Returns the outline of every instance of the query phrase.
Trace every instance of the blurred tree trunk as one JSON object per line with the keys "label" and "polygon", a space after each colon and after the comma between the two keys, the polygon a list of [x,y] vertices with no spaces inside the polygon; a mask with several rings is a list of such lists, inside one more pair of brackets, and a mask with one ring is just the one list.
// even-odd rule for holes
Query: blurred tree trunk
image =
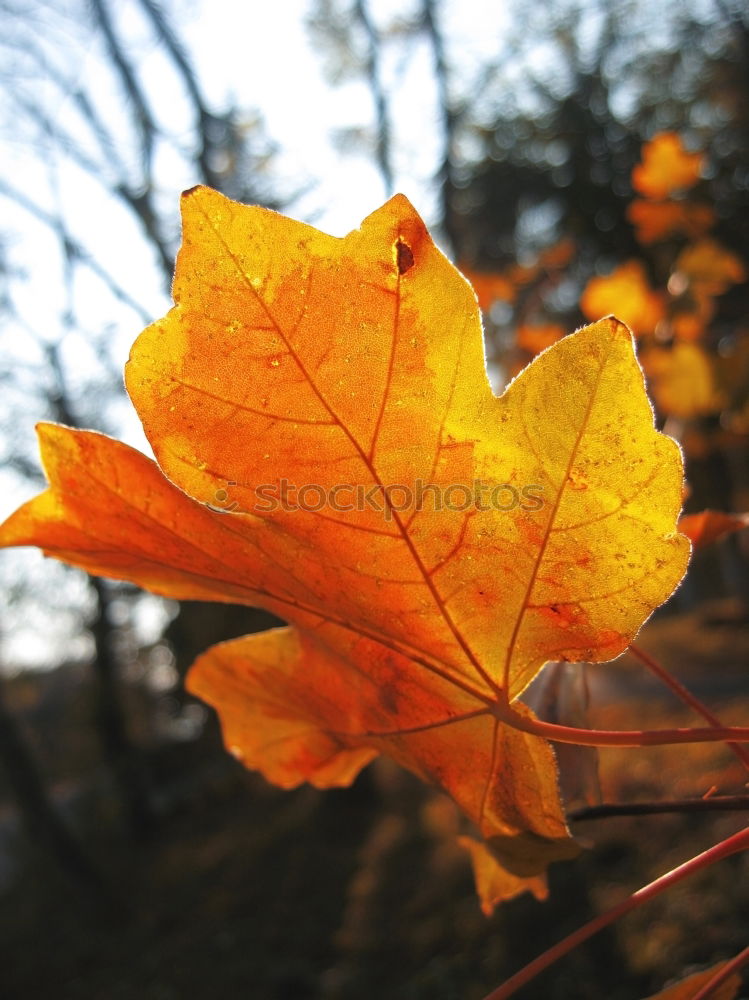
{"label": "blurred tree trunk", "polygon": [[[165,211],[157,195],[164,185],[159,175],[160,157],[166,148],[181,155],[193,180],[221,189],[237,199],[277,205],[263,189],[261,172],[269,155],[258,119],[243,120],[235,106],[213,112],[188,53],[172,23],[169,7],[150,0],[134,0],[127,15],[115,0],[78,0],[71,6],[35,3],[9,21],[7,47],[22,68],[0,79],[7,101],[53,165],[58,158],[90,176],[92,185],[101,185],[136,223],[167,288],[171,283],[175,253],[176,201]],[[109,330],[105,327],[90,343],[101,367],[93,393],[62,343],[87,329],[78,298],[81,273],[93,273],[113,297],[128,304],[145,323],[151,318],[130,292],[125,275],[110,275],[76,234],[78,219],[56,196],[59,179],[51,165],[52,207],[46,206],[35,190],[24,191],[21,177],[0,185],[0,192],[40,221],[58,242],[66,300],[59,318],[59,337],[29,330],[37,342],[39,362],[34,386],[38,414],[73,427],[91,427],[116,433],[119,428],[108,426],[103,404],[123,392],[119,366],[111,363]],[[113,602],[128,595],[97,579],[91,582],[94,604],[88,627],[94,643],[95,690],[92,722],[130,829],[136,835],[147,833],[155,825],[153,770],[130,734],[120,675],[121,661]],[[170,130],[171,109],[144,71],[142,40],[134,44],[129,18],[141,18],[140,29],[152,37],[164,61],[163,71],[184,96],[190,136],[176,144]],[[77,44],[86,59],[94,39],[103,53],[101,72],[107,75],[115,96],[108,107],[56,38],[61,26],[73,52]],[[16,446],[10,460],[15,469],[36,479],[33,463]],[[224,610],[208,608],[200,615],[204,621],[216,617],[215,640],[229,637],[220,631]],[[57,115],[55,109],[64,103],[74,106],[77,118]],[[10,296],[2,304],[11,317],[23,324]]]}
{"label": "blurred tree trunk", "polygon": [[96,687],[94,721],[106,760],[111,770],[125,810],[131,832],[137,836],[145,835],[153,829],[157,820],[151,792],[151,779],[141,751],[131,740],[128,733],[118,677],[118,664],[113,645],[116,628],[111,616],[111,598],[103,581],[92,577],[91,583],[97,598],[94,620],[90,627],[95,646],[94,668],[96,673]]}
{"label": "blurred tree trunk", "polygon": [[438,19],[438,4],[433,0],[422,0],[421,17],[423,28],[431,48],[438,108],[442,133],[440,158],[436,178],[440,192],[441,224],[453,256],[459,253],[458,229],[455,222],[454,199],[456,188],[454,175],[455,157],[455,138],[458,116],[450,96],[449,75],[445,43]]}
{"label": "blurred tree trunk", "polygon": [[4,682],[0,679],[0,756],[16,801],[22,821],[31,842],[36,844],[56,862],[67,875],[98,896],[104,896],[106,890],[100,875],[48,796],[34,755],[15,716],[5,701]]}
{"label": "blurred tree trunk", "polygon": [[[91,577],[90,581],[96,600],[90,630],[94,643],[93,667],[96,677],[94,711],[94,723],[106,762],[110,768],[122,803],[126,813],[130,831],[137,836],[145,835],[154,827],[156,819],[150,789],[151,782],[141,753],[129,738],[118,678],[118,660],[115,648],[116,627],[112,614],[112,599],[105,583],[99,578]],[[56,419],[70,427],[80,427],[80,422],[73,410],[57,344],[47,347],[47,355],[54,379],[50,400]]]}

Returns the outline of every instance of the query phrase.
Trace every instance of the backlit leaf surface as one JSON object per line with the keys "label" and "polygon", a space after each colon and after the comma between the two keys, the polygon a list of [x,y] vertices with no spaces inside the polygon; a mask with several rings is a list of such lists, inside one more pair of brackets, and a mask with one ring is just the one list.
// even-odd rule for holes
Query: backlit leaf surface
{"label": "backlit leaf surface", "polygon": [[494,856],[484,843],[467,836],[458,837],[459,842],[469,853],[473,869],[477,892],[481,902],[481,907],[486,916],[490,916],[498,904],[530,891],[540,902],[548,897],[548,888],[545,876],[540,875],[523,878],[514,875],[498,864]]}
{"label": "backlit leaf surface", "polygon": [[[548,742],[498,721],[497,706],[517,698],[547,660],[600,661],[619,655],[651,611],[669,595],[685,570],[689,543],[674,531],[683,484],[677,445],[656,432],[628,329],[612,317],[565,338],[542,354],[497,399],[486,378],[479,314],[472,289],[435,247],[418,215],[399,195],[341,240],[266,210],[240,205],[200,187],[183,199],[184,237],[174,284],[175,308],[137,338],[127,370],[127,386],[163,472],[142,456],[104,436],[47,426],[42,443],[51,488],[12,517],[0,533],[2,544],[32,544],[94,572],[132,580],[161,593],[262,605],[290,621],[290,627],[216,646],[197,660],[188,685],[218,708],[232,752],[282,786],[346,784],[379,751],[447,790],[479,829],[494,856],[518,877],[533,876],[552,858],[573,854],[557,790],[554,758]],[[518,718],[532,713],[516,702]]]}

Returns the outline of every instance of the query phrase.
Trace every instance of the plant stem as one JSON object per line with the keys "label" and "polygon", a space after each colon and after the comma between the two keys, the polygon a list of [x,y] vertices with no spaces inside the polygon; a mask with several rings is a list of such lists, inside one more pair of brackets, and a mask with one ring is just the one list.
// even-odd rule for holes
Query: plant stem
{"label": "plant stem", "polygon": [[[674,677],[651,656],[635,644],[631,644],[629,648],[632,655],[638,659],[682,700],[700,714],[713,726],[720,727],[722,723],[698,698]],[[743,747],[735,743],[727,742],[729,748],[743,764],[749,771],[749,752]]]}
{"label": "plant stem", "polygon": [[635,747],[706,742],[749,742],[749,727],[726,727],[722,726],[695,728],[684,727],[658,730],[604,730],[577,728],[518,715],[508,703],[496,703],[493,707],[494,713],[499,720],[517,729],[552,741],[582,746],[613,747]]}
{"label": "plant stem", "polygon": [[749,849],[749,826],[655,880],[632,894],[615,907],[599,915],[547,950],[501,985],[486,996],[483,1000],[506,1000],[552,964],[589,938],[625,914],[651,899],[683,879],[733,854]]}
{"label": "plant stem", "polygon": [[631,803],[605,803],[596,806],[582,807],[569,813],[567,818],[574,821],[580,821],[617,816],[651,815],[669,813],[693,813],[717,811],[734,811],[749,810],[749,795],[735,795],[731,796],[714,796],[707,798],[639,802]]}

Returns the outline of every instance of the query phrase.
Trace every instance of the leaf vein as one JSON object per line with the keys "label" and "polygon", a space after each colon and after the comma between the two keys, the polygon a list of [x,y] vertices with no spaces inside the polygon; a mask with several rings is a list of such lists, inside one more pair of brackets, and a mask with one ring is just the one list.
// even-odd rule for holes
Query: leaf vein
{"label": "leaf vein", "polygon": [[551,531],[563,497],[567,481],[585,434],[592,413],[603,371],[608,361],[608,355],[604,354],[598,368],[594,386],[590,394],[575,440],[571,449],[565,474],[562,480],[541,541],[536,556],[524,598],[518,612],[508,644],[503,673],[503,688],[509,698],[510,668],[527,608],[551,537]]}

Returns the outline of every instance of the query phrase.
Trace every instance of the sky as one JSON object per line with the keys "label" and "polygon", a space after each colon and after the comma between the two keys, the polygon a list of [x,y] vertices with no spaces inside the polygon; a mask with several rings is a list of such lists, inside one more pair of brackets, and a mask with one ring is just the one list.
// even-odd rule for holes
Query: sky
{"label": "sky", "polygon": [[[339,237],[356,226],[387,197],[380,174],[367,153],[341,149],[341,134],[371,129],[374,119],[372,97],[365,83],[355,78],[333,87],[326,77],[326,54],[314,50],[306,23],[311,0],[286,0],[270,4],[252,0],[174,0],[180,32],[210,102],[220,111],[233,99],[248,116],[259,110],[266,133],[278,151],[272,164],[283,190],[300,193],[289,212]],[[29,330],[45,341],[64,337],[64,351],[76,376],[94,364],[88,332],[110,324],[113,363],[121,367],[144,316],[158,317],[169,305],[161,275],[143,244],[132,216],[117,205],[106,185],[92,184],[90,174],[60,154],[58,145],[19,129],[7,113],[0,135],[3,175],[13,188],[48,212],[61,208],[72,235],[143,309],[140,316],[113,301],[96,280],[79,275],[74,302],[76,329],[60,330],[60,318],[68,306],[57,242],[45,226],[12,200],[3,199],[3,237],[10,267],[20,279],[13,282],[13,304],[28,330],[0,334],[0,350],[16,364],[34,355]],[[396,97],[392,104],[396,185],[429,222],[438,214],[433,178],[441,150],[431,51],[424,45],[394,47],[382,70]],[[54,25],[50,58],[72,81],[62,97],[56,90],[46,101],[32,78],[26,99],[42,101],[55,124],[81,137],[73,91],[77,87],[96,96],[107,128],[118,132],[117,107],[121,102],[97,34],[72,19]],[[137,55],[146,86],[160,96],[159,107],[169,110],[160,124],[176,146],[189,132],[182,95],[132,0],[113,5]],[[500,44],[505,5],[481,0],[443,3],[443,27],[465,66],[478,65]],[[180,193],[198,180],[168,142],[160,144],[156,175],[160,203],[176,214]],[[381,28],[409,15],[409,1],[370,0],[371,14]],[[127,440],[144,447],[136,426],[123,411]],[[0,495],[0,516],[10,512],[18,497],[6,489]],[[54,7],[79,0],[42,0]]]}
{"label": "sky", "polygon": [[[300,207],[322,229],[342,237],[383,201],[387,193],[370,157],[343,154],[333,138],[344,130],[370,126],[374,118],[371,92],[361,80],[350,80],[333,87],[326,77],[326,54],[315,48],[305,21],[312,5],[308,0],[286,0],[274,3],[193,0],[193,15],[182,26],[210,92],[218,105],[231,93],[245,103],[256,104],[262,111],[270,135],[281,143],[283,164],[289,172],[303,178],[313,164],[315,189]],[[392,102],[397,186],[427,219],[437,211],[431,179],[439,153],[439,129],[431,54],[423,45],[384,59],[383,72],[398,98]],[[499,49],[507,18],[506,0],[452,0],[441,5],[442,27],[464,66],[478,65]],[[370,0],[369,9],[377,27],[383,29],[400,19],[404,21],[420,5],[412,0]]]}
{"label": "sky", "polygon": [[[59,343],[66,375],[79,399],[92,403],[89,426],[109,431],[148,454],[149,447],[134,411],[122,393],[103,399],[94,393],[103,354],[118,380],[133,341],[145,323],[166,313],[171,301],[152,248],[144,242],[132,215],[110,193],[118,178],[83,127],[77,111],[76,90],[90,95],[119,149],[126,148],[131,116],[122,114],[122,94],[100,34],[94,29],[87,0],[8,0],[4,6],[6,40],[0,47],[0,81],[14,98],[0,103],[0,251],[13,279],[7,283],[16,317],[0,325],[0,418],[30,459],[35,462],[34,422],[45,416],[38,388],[44,345]],[[272,170],[279,192],[291,197],[288,214],[343,237],[384,201],[388,192],[365,144],[345,140],[372,132],[376,115],[369,87],[355,76],[332,83],[328,55],[312,38],[307,23],[313,0],[165,0],[213,111],[235,104],[248,121],[259,114],[274,152]],[[533,97],[522,75],[528,68],[541,79],[552,77],[556,68],[533,34],[533,17],[549,18],[549,11],[527,6],[528,24],[510,19],[510,0],[442,0],[436,5],[451,75],[471,98],[474,117],[512,91],[520,101]],[[430,224],[439,217],[436,171],[442,156],[439,109],[432,51],[423,39],[417,44],[397,42],[383,49],[382,72],[391,101],[395,184]],[[136,0],[108,0],[149,94],[158,94],[159,139],[155,171],[156,195],[177,236],[179,194],[199,180],[183,151],[192,133],[182,86],[168,66]],[[17,634],[10,655],[38,662],[47,622],[53,618],[71,631],[63,608],[49,615],[42,581],[49,579],[65,590],[59,570],[30,552],[0,554],[0,588],[23,578],[40,591],[36,621],[5,621],[5,630]],[[18,198],[45,212],[61,213],[72,236],[139,306],[135,310],[118,301],[89,273],[79,268],[71,297],[58,239]],[[422,0],[368,0],[369,13],[379,31],[405,24]],[[3,471],[0,460],[0,519],[39,489],[31,480]],[[98,162],[101,184],[46,134],[60,128]],[[481,68],[493,61],[501,62],[505,87],[480,88]],[[63,88],[45,84],[31,54],[38,49],[45,67],[64,78]],[[43,108],[49,120],[43,129],[31,123],[28,109]],[[85,586],[74,595],[78,606],[85,602]],[[11,186],[17,197],[3,197],[3,184]],[[550,13],[558,15],[563,0],[555,0]],[[327,0],[336,10],[347,0]],[[513,59],[514,44],[523,50]]]}
{"label": "sky", "polygon": [[[167,311],[171,300],[152,248],[145,243],[132,216],[111,196],[116,170],[82,127],[76,107],[76,90],[90,96],[119,150],[125,149],[132,116],[122,113],[122,94],[100,34],[92,28],[90,0],[4,0],[0,52],[0,83],[10,98],[0,102],[0,281],[5,267],[12,276],[7,285],[15,317],[0,324],[0,424],[34,463],[34,422],[45,415],[38,389],[45,345],[60,343],[63,364],[77,399],[90,403],[91,426],[110,431],[148,454],[149,449],[134,411],[122,393],[95,394],[103,355],[118,381],[131,345],[143,325]],[[258,114],[272,146],[273,181],[289,201],[288,213],[340,237],[355,227],[387,197],[383,181],[366,146],[345,140],[371,132],[375,121],[372,93],[361,79],[331,82],[329,59],[311,38],[306,21],[314,0],[165,0],[214,112],[235,104],[248,121]],[[564,76],[534,30],[534,18],[560,28],[564,6],[586,12],[585,32],[599,32],[594,6],[585,0],[556,0],[549,6],[525,4],[521,23],[510,17],[510,0],[442,0],[436,5],[451,75],[470,99],[473,119],[488,121],[500,101],[533,102],[532,77],[559,85]],[[383,50],[382,70],[392,113],[395,188],[407,195],[429,225],[439,217],[435,172],[441,160],[440,121],[431,48],[422,40],[419,44],[393,43]],[[192,134],[184,93],[160,50],[136,0],[107,0],[149,93],[158,94],[159,138],[156,159],[156,195],[177,236],[179,193],[199,181],[183,148]],[[54,620],[62,635],[74,632],[75,616],[53,602],[69,594],[78,610],[86,605],[85,583],[70,584],[62,569],[29,552],[0,554],[0,586],[13,590],[21,579],[38,596],[35,613],[23,624],[13,604],[0,624],[0,656],[39,663]],[[91,273],[79,268],[71,297],[58,240],[22,201],[27,200],[43,212],[60,212],[72,236],[138,305],[135,309],[116,300]],[[406,23],[422,0],[367,0],[370,16],[380,31]],[[0,519],[39,489],[30,479],[3,471],[0,460]],[[102,184],[49,137],[49,131],[66,130],[85,155],[98,156]],[[651,13],[644,30],[667,34],[679,1]],[[481,69],[493,60],[501,64],[501,82],[482,88]],[[45,84],[39,65],[62,76],[64,87]],[[31,124],[37,108],[44,109],[48,122]],[[695,10],[715,0],[691,0]],[[349,0],[326,0],[337,10]],[[14,197],[3,197],[3,185],[13,187]]]}
{"label": "sky", "polygon": [[[0,179],[44,211],[61,210],[74,237],[142,307],[139,314],[114,300],[91,275],[78,274],[73,301],[68,301],[58,244],[47,227],[13,199],[3,198],[0,232],[7,265],[14,275],[11,293],[17,320],[0,328],[0,372],[12,373],[17,399],[10,431],[34,457],[33,426],[40,415],[32,387],[43,344],[61,341],[63,362],[74,387],[86,397],[87,380],[94,381],[98,363],[91,333],[106,330],[106,352],[118,371],[146,317],[163,315],[170,303],[158,269],[129,215],[117,207],[107,189],[92,182],[89,174],[60,153],[58,144],[23,125],[11,101],[4,113],[0,110]],[[209,100],[218,112],[233,100],[250,115],[260,112],[267,135],[278,151],[273,164],[285,189],[303,193],[292,203],[295,216],[342,237],[385,200],[387,192],[370,156],[344,147],[343,136],[370,128],[375,118],[371,94],[363,82],[353,78],[333,86],[326,71],[326,55],[312,44],[306,22],[311,0],[172,0],[180,33]],[[46,109],[51,125],[82,139],[74,95],[76,88],[94,95],[106,126],[120,139],[119,101],[99,36],[81,18],[79,0],[38,0],[38,4],[20,5],[17,23],[8,22],[10,44],[0,56],[6,81],[16,76],[16,97]],[[431,52],[425,47],[393,46],[382,70],[397,97],[392,104],[396,183],[428,221],[436,214],[436,191],[432,180],[439,153],[439,129]],[[71,654],[85,650],[85,640],[66,638],[77,631],[77,612],[86,606],[86,585],[32,551],[1,554],[0,585],[12,590],[21,576],[39,597],[24,620],[20,603],[7,609],[0,651],[9,661],[34,665],[56,660],[58,642],[67,642]],[[176,148],[189,130],[182,97],[132,0],[120,0],[111,6],[138,59],[144,79],[168,113],[161,124]],[[462,0],[442,5],[443,27],[465,66],[477,65],[498,46],[505,15],[505,3]],[[182,158],[165,142],[157,160],[160,201],[176,208],[180,192],[196,183]],[[64,90],[47,89],[12,56],[14,41],[18,51],[43,44],[46,61],[70,82]],[[123,397],[107,403],[107,415],[118,436],[147,452],[148,447],[134,412]],[[39,489],[34,483],[0,469],[0,519]],[[372,19],[380,28],[407,17],[416,1],[370,0]],[[157,629],[158,619],[144,602],[145,631]],[[47,592],[47,584],[73,604],[73,612]],[[63,319],[72,304],[73,323]]]}

